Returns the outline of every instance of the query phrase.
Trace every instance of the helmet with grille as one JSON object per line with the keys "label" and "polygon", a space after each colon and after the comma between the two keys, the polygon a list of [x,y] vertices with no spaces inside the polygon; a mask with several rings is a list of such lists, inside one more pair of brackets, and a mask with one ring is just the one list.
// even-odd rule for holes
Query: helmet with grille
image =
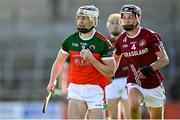
{"label": "helmet with grille", "polygon": [[89,20],[93,22],[93,25],[94,27],[98,25],[97,24],[99,19],[99,9],[93,5],[88,5],[86,6],[81,6],[77,11],[77,13],[76,11],[77,16],[85,16],[89,17]]}
{"label": "helmet with grille", "polygon": [[127,4],[129,5],[126,5],[122,6],[120,10],[120,14],[125,13],[132,13],[136,15],[134,16],[141,16],[141,11],[140,7],[139,7],[135,5]]}

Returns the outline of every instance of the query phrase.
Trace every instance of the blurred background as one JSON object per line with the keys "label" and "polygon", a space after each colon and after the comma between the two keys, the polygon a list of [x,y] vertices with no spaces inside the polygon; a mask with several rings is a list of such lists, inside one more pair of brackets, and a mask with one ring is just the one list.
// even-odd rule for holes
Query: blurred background
{"label": "blurred background", "polygon": [[[66,118],[66,98],[58,96],[53,98],[51,100],[46,114],[42,114],[42,105],[46,95],[47,95],[46,87],[49,81],[50,71],[52,65],[63,40],[66,36],[76,31],[75,18],[77,9],[82,5],[90,5],[92,4],[96,6],[100,9],[100,19],[97,30],[106,35],[108,34],[106,27],[106,21],[109,14],[119,11],[121,6],[125,4],[135,4],[142,8],[142,26],[146,27],[158,32],[161,36],[165,47],[169,56],[170,60],[169,66],[162,70],[162,71],[166,77],[164,84],[166,91],[167,99],[167,103],[165,107],[165,118],[180,118],[180,114],[174,111],[180,110],[180,87],[180,46],[179,48],[180,40],[180,17],[179,13],[180,9],[180,0],[0,0],[0,118],[19,118],[23,119],[30,118]],[[143,114],[146,118],[146,113]]]}

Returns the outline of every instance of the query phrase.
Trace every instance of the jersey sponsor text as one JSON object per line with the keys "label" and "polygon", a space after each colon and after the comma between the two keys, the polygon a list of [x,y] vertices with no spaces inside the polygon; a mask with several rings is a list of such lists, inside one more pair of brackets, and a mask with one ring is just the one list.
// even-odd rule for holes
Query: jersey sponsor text
{"label": "jersey sponsor text", "polygon": [[125,57],[129,57],[142,55],[148,52],[148,48],[145,48],[145,49],[133,51],[128,52],[124,52],[123,54]]}

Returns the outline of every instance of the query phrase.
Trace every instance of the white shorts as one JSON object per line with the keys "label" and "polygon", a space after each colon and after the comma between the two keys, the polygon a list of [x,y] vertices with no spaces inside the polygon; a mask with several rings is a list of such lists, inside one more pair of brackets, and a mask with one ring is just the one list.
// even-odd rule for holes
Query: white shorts
{"label": "white shorts", "polygon": [[162,84],[158,87],[151,89],[145,89],[141,87],[136,84],[132,83],[128,83],[127,85],[128,89],[129,92],[129,89],[133,88],[137,88],[142,94],[144,98],[143,104],[144,103],[145,103],[147,107],[163,107],[166,101],[165,90]]}
{"label": "white shorts", "polygon": [[125,87],[127,82],[127,77],[122,77],[124,78],[117,78],[112,81],[112,83],[107,86],[106,87],[105,89],[106,93],[106,98],[109,99],[115,99],[119,98],[124,99],[128,99],[127,91]]}
{"label": "white shorts", "polygon": [[101,108],[103,108],[104,98],[104,92],[102,88],[98,85],[92,85],[88,84],[84,85],[80,85],[72,83],[70,83],[68,87],[68,94],[67,98],[70,99],[75,99],[86,102],[88,107],[88,109]]}

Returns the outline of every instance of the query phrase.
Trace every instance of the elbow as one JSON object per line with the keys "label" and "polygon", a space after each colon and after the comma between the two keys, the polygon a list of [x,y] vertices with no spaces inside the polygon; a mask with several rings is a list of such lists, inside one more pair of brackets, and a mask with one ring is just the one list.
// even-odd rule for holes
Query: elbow
{"label": "elbow", "polygon": [[113,71],[110,75],[109,73],[109,77],[112,78],[114,76],[114,72]]}
{"label": "elbow", "polygon": [[164,63],[165,65],[163,66],[167,66],[169,63],[169,58],[167,57],[164,58]]}

